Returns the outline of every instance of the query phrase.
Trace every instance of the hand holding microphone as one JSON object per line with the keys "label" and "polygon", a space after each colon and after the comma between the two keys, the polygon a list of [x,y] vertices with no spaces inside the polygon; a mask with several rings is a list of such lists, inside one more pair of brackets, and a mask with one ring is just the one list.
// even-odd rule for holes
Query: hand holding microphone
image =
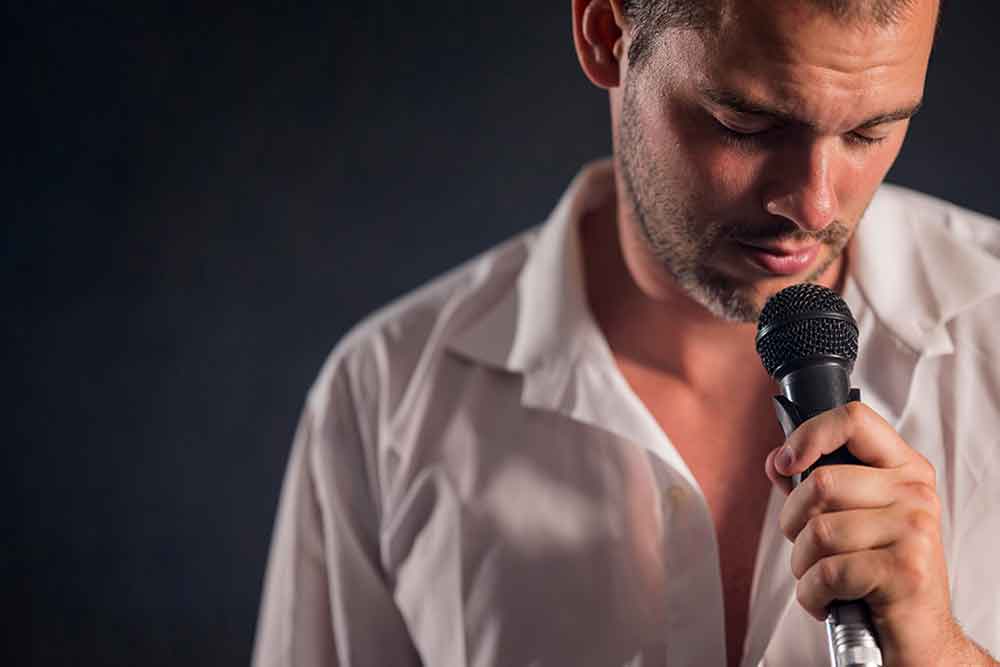
{"label": "hand holding microphone", "polygon": [[801,284],[784,289],[767,302],[759,322],[757,345],[766,369],[779,384],[783,394],[775,397],[776,409],[788,440],[768,455],[766,465],[768,477],[788,494],[780,519],[784,535],[794,543],[791,564],[798,602],[815,618],[827,621],[833,667],[946,665],[969,644],[951,614],[947,572],[940,532],[940,503],[935,490],[935,470],[928,460],[911,448],[887,422],[860,401],[857,391],[849,388],[849,377],[857,352],[857,328],[847,306],[837,294],[819,285]]}

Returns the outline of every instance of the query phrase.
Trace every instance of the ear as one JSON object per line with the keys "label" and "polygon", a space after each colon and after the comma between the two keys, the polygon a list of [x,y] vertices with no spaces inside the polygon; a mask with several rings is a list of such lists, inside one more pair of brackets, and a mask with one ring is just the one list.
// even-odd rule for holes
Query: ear
{"label": "ear", "polygon": [[596,85],[604,89],[616,87],[620,84],[621,76],[620,66],[622,57],[625,52],[624,37],[626,33],[626,24],[620,0],[573,0],[573,31],[576,50],[581,67],[588,78]]}

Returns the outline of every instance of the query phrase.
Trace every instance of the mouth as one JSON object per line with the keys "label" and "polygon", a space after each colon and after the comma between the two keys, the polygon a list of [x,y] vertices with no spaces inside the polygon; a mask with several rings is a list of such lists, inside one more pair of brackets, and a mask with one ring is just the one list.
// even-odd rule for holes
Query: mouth
{"label": "mouth", "polygon": [[817,242],[807,245],[788,243],[756,243],[752,244],[736,241],[744,255],[755,267],[770,274],[778,276],[788,276],[798,274],[809,268],[814,262],[823,244]]}

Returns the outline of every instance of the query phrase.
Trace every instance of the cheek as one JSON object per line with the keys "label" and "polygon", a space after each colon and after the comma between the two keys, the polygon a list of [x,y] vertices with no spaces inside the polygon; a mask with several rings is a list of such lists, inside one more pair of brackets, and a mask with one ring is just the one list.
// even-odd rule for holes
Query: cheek
{"label": "cheek", "polygon": [[670,124],[676,137],[678,152],[681,159],[680,172],[682,181],[688,189],[696,191],[703,199],[715,208],[726,208],[743,201],[751,195],[763,162],[760,158],[737,150],[722,141],[718,132],[704,119],[692,114],[678,112],[671,116]]}
{"label": "cheek", "polygon": [[887,139],[886,145],[878,147],[870,155],[860,155],[857,159],[849,160],[838,188],[838,194],[841,205],[848,217],[855,219],[861,215],[894,162],[902,144],[902,138]]}
{"label": "cheek", "polygon": [[742,201],[752,197],[761,170],[762,160],[753,156],[742,154],[738,151],[724,146],[716,146],[714,150],[706,152],[707,160],[707,168],[706,177],[713,185],[716,195],[723,198],[727,201]]}

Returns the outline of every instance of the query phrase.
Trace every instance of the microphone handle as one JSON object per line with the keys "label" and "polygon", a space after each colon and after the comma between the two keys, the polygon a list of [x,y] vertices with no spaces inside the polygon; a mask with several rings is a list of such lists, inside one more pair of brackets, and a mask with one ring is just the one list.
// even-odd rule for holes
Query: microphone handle
{"label": "microphone handle", "polygon": [[[862,600],[849,601],[834,601],[829,605],[825,622],[826,626],[831,667],[883,667],[883,661],[877,635],[866,603]],[[774,396],[775,411],[786,437],[799,425],[814,415],[847,402],[839,399],[843,392],[834,390],[834,396],[826,395],[825,406],[801,406],[791,398],[808,397],[808,392],[800,392],[783,379],[781,383],[783,390],[791,396],[779,395]],[[843,464],[864,465],[843,445],[833,452],[822,456],[804,472],[793,476],[793,485],[797,486],[816,468],[824,465]],[[846,397],[846,401],[860,401],[860,389],[850,388]]]}

